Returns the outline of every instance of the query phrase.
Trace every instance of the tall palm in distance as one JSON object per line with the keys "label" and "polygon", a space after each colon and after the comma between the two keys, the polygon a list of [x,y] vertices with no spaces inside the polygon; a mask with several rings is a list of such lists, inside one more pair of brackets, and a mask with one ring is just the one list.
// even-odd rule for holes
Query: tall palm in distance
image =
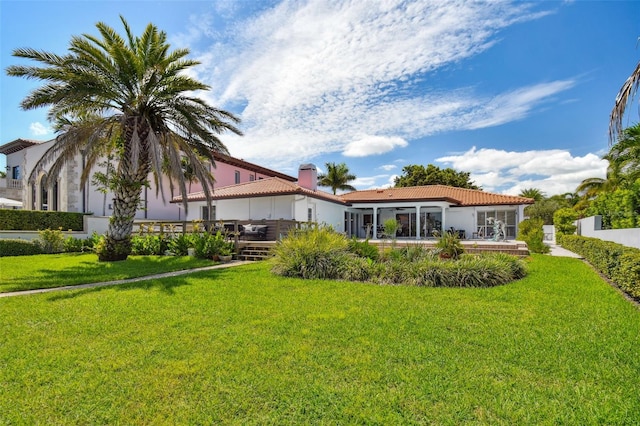
{"label": "tall palm in distance", "polygon": [[519,196],[532,199],[536,202],[542,201],[545,197],[545,196],[544,192],[537,188],[525,188],[527,189],[523,189],[520,193]]}
{"label": "tall palm in distance", "polygon": [[346,164],[344,163],[337,164],[332,162],[324,163],[327,170],[326,173],[318,175],[318,185],[326,187],[331,187],[334,195],[336,194],[337,190],[348,191],[354,191],[357,189],[348,183],[356,179],[356,176],[350,173]]}
{"label": "tall palm in distance", "polygon": [[[614,144],[623,132],[623,119],[627,108],[633,101],[637,94],[640,84],[640,60],[632,73],[623,84],[616,97],[613,109],[610,114],[609,131],[609,140],[610,144]],[[640,37],[638,41],[640,44]]]}
{"label": "tall palm in distance", "polygon": [[49,106],[48,116],[58,134],[55,141],[33,170],[43,170],[52,162],[48,175],[56,176],[65,164],[79,154],[86,155],[87,161],[81,180],[85,182],[104,151],[115,153],[117,165],[115,174],[110,184],[114,196],[113,211],[107,232],[98,249],[99,260],[124,260],[131,252],[130,239],[134,218],[140,202],[142,188],[147,184],[150,173],[158,191],[162,193],[163,164],[172,190],[178,185],[186,209],[187,192],[182,162],[183,157],[187,158],[210,203],[210,191],[213,187],[213,178],[204,159],[213,164],[213,151],[228,152],[218,135],[226,131],[242,134],[236,126],[239,121],[233,114],[213,107],[190,93],[199,90],[207,90],[208,86],[185,75],[184,71],[199,63],[185,58],[190,52],[186,49],[169,50],[166,33],[149,24],[140,37],[134,37],[125,19],[120,17],[126,33],[124,39],[103,22],[96,25],[101,37],[86,35],[72,37],[69,53],[64,56],[28,48],[14,50],[13,55],[42,63],[43,67],[15,65],[7,68],[8,75],[45,81],[44,85],[31,92],[20,105],[25,110]]}

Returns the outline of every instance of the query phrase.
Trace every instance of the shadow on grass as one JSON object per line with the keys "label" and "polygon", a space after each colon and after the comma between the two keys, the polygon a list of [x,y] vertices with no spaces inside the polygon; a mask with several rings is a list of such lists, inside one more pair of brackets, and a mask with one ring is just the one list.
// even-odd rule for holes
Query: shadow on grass
{"label": "shadow on grass", "polygon": [[213,280],[219,280],[231,272],[227,269],[213,269],[206,271],[198,271],[175,276],[170,276],[159,278],[151,278],[147,279],[142,277],[136,278],[138,281],[100,285],[98,282],[95,287],[86,288],[78,290],[70,289],[65,290],[58,294],[53,295],[47,299],[53,302],[61,300],[72,299],[86,295],[112,289],[118,291],[143,290],[158,290],[168,295],[175,295],[175,288],[191,284],[189,277],[195,275],[200,278],[204,275]]}
{"label": "shadow on grass", "polygon": [[122,262],[81,261],[69,266],[42,268],[35,268],[32,275],[11,279],[0,286],[0,291],[5,292],[19,291],[79,285],[139,278],[140,277],[208,266],[212,263],[201,262],[195,263],[182,257],[164,258],[160,261],[155,257],[142,256],[130,258]]}

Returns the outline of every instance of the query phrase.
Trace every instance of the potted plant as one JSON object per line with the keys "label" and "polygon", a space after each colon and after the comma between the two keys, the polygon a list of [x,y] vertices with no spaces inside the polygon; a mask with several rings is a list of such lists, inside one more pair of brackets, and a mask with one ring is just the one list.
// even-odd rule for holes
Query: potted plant
{"label": "potted plant", "polygon": [[444,232],[437,242],[436,247],[438,251],[439,257],[443,259],[456,259],[464,252],[464,248],[458,237],[457,233],[449,232]]}
{"label": "potted plant", "polygon": [[225,263],[231,261],[233,256],[234,246],[235,245],[231,242],[224,242],[226,243],[222,244],[218,252],[218,257],[220,261]]}

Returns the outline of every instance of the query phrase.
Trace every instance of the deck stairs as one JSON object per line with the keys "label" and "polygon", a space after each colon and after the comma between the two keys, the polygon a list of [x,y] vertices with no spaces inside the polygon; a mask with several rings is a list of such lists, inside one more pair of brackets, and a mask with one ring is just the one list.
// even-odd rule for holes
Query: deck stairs
{"label": "deck stairs", "polygon": [[246,260],[253,261],[264,260],[273,256],[270,252],[271,248],[276,244],[272,241],[247,241],[245,242],[238,242],[238,251],[237,258],[240,260]]}

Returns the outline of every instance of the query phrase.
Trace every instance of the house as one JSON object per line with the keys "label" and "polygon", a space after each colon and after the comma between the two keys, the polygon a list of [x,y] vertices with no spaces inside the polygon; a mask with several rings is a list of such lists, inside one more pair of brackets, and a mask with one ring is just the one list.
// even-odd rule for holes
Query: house
{"label": "house", "polygon": [[[47,186],[42,185],[47,172],[40,172],[33,183],[28,182],[29,177],[37,162],[53,144],[55,140],[43,141],[19,139],[0,146],[0,153],[5,154],[7,162],[7,178],[0,181],[0,196],[23,201],[23,208],[29,210],[47,210],[92,213],[98,216],[110,216],[112,209],[112,197],[93,182],[88,182],[84,185],[80,185],[80,177],[84,164],[84,160],[81,155],[65,165],[56,181]],[[220,153],[214,153],[215,165],[210,166],[216,180],[215,188],[274,177],[294,183],[296,178],[255,164]],[[157,194],[154,187],[144,188],[140,208],[136,215],[136,219],[159,220],[183,220],[185,215],[180,204],[169,203],[173,196],[170,192],[167,178],[162,184],[166,194]],[[202,189],[198,181],[187,185],[189,190],[197,191]],[[106,171],[107,164],[106,160],[95,171]]]}
{"label": "house", "polygon": [[[205,194],[201,191],[188,194],[189,211],[186,220],[199,219],[257,221],[281,219],[327,224],[349,236],[378,238],[382,231],[382,224],[389,219],[395,219],[400,225],[397,238],[418,239],[431,237],[444,230],[455,230],[464,238],[486,238],[493,234],[494,221],[499,220],[505,225],[506,239],[514,239],[517,234],[518,223],[524,219],[524,206],[534,203],[533,199],[440,185],[400,188],[390,188],[355,191],[340,195],[334,195],[317,189],[317,171],[313,164],[300,165],[297,183],[276,177],[217,188],[212,195],[211,211],[208,210]],[[180,203],[182,198],[177,197],[171,202]]]}

